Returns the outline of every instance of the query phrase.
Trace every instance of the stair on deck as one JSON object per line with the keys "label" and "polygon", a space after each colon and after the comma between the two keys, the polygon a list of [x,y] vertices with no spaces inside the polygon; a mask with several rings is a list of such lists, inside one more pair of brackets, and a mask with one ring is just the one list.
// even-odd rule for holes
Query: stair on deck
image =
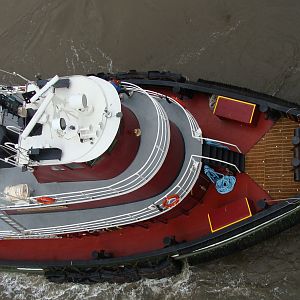
{"label": "stair on deck", "polygon": [[245,156],[241,153],[230,150],[223,147],[221,147],[204,143],[203,146],[203,151],[202,155],[208,157],[224,161],[220,162],[212,160],[207,159],[203,159],[204,164],[208,164],[214,166],[219,166],[226,167],[235,172],[236,172],[236,169],[228,163],[230,163],[236,165],[238,169],[242,172],[246,171],[245,170]]}

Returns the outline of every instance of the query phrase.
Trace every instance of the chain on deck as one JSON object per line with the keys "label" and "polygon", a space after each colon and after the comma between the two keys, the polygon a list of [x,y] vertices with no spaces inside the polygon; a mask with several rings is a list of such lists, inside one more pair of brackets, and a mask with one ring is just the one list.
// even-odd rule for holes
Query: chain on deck
{"label": "chain on deck", "polygon": [[295,182],[291,164],[293,156],[293,146],[291,142],[294,133],[294,129],[300,125],[286,118],[281,118],[249,152],[246,156],[246,171],[262,188],[268,192],[273,199],[281,199],[291,197],[299,193],[300,189],[300,182]]}

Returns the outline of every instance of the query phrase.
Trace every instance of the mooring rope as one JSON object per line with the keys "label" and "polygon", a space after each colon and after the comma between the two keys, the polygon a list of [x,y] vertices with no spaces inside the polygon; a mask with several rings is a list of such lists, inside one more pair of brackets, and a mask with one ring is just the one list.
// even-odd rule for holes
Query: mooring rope
{"label": "mooring rope", "polygon": [[204,172],[205,174],[215,185],[216,190],[221,194],[225,194],[231,192],[233,189],[236,182],[236,178],[233,176],[228,176],[217,172],[213,169],[206,165],[204,165]]}

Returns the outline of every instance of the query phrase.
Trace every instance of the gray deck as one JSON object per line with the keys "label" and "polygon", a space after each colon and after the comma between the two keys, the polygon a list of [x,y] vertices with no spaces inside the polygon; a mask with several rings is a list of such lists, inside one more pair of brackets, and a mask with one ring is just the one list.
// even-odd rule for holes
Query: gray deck
{"label": "gray deck", "polygon": [[[101,193],[104,193],[104,199],[122,194],[121,189],[122,184],[128,186],[123,193],[139,188],[150,180],[157,172],[160,166],[163,162],[168,149],[169,143],[168,139],[170,134],[168,122],[163,123],[167,141],[163,141],[159,145],[161,149],[156,156],[152,156],[153,160],[149,162],[153,167],[145,171],[145,162],[151,157],[151,152],[156,142],[157,133],[159,129],[158,119],[155,107],[147,97],[140,94],[136,94],[129,99],[127,98],[122,104],[132,110],[138,119],[142,133],[140,145],[137,155],[129,167],[121,174],[111,179],[94,181],[54,183],[38,183],[35,177],[30,172],[23,172],[18,168],[0,169],[0,191],[4,190],[5,186],[23,183],[29,184],[35,192],[33,196],[48,195],[57,198],[57,203],[62,202],[64,205],[66,201],[71,202],[91,201],[94,199],[101,199]],[[96,191],[86,192],[84,196],[75,194],[65,195],[61,195],[64,193],[71,193],[81,191],[87,191],[91,189],[97,189]],[[133,175],[140,170],[139,175]],[[147,110],[147,114],[143,113]]]}
{"label": "gray deck", "polygon": [[[179,175],[170,187],[161,194],[151,198],[142,201],[109,207],[82,210],[78,211],[33,213],[11,216],[22,226],[28,229],[26,234],[49,234],[73,232],[106,228],[135,222],[153,217],[154,216],[163,213],[150,207],[153,203],[160,204],[167,195],[176,193],[183,199],[191,189],[198,177],[201,166],[201,155],[202,151],[201,142],[193,136],[191,128],[191,121],[186,113],[175,103],[170,104],[164,100],[159,101],[167,113],[170,120],[176,124],[181,132],[184,139],[185,147],[185,158]],[[140,96],[136,98],[129,99],[126,105],[132,109],[138,116],[143,114],[145,110]],[[146,138],[147,128],[142,128],[142,122],[152,126],[153,118],[148,114],[144,114],[145,116],[140,121],[143,134]],[[144,143],[145,147],[149,147],[149,141]],[[86,189],[85,182],[80,185]],[[60,187],[52,187],[57,190]],[[126,176],[125,171],[122,175]],[[65,188],[65,184],[61,185]],[[76,219],[76,224],[73,223]],[[143,148],[138,151],[141,152]]]}

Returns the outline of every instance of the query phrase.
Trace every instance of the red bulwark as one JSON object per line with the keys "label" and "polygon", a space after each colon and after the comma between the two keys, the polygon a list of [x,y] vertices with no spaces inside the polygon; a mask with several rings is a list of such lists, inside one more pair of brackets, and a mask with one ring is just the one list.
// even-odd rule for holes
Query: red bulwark
{"label": "red bulwark", "polygon": [[222,229],[236,223],[248,218],[252,216],[252,214],[249,205],[248,200],[245,196],[245,198],[237,200],[228,204],[215,209],[208,213],[208,218],[211,230],[211,233]]}
{"label": "red bulwark", "polygon": [[247,124],[252,124],[254,121],[254,117],[256,106],[255,104],[249,103],[235,99],[230,98],[222,96],[218,96],[217,99],[214,109],[213,113],[217,116],[223,118],[236,121]]}

